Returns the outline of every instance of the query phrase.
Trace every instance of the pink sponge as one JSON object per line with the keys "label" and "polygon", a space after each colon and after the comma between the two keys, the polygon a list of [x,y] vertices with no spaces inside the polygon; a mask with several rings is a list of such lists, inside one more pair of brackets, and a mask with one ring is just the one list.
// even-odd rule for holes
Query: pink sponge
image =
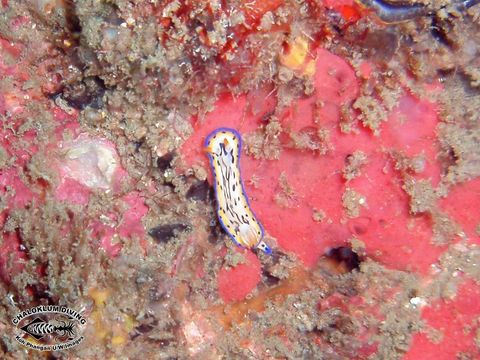
{"label": "pink sponge", "polygon": [[223,268],[220,271],[218,275],[218,291],[223,300],[227,302],[239,301],[244,299],[256,286],[260,280],[260,276],[261,264],[257,257],[251,252],[244,250],[243,252],[246,259],[246,262],[229,269]]}
{"label": "pink sponge", "polygon": [[476,359],[480,358],[480,353],[478,347],[475,343],[475,336],[478,340],[478,335],[480,328],[477,319],[480,312],[480,303],[478,300],[480,296],[480,287],[472,281],[468,280],[461,286],[455,299],[448,301],[437,301],[423,310],[422,317],[426,323],[425,331],[414,336],[412,344],[410,349],[403,359],[406,360],[414,360],[418,359],[427,360],[446,360],[455,359],[459,353],[465,353],[476,354]]}
{"label": "pink sponge", "polygon": [[[388,114],[388,122],[382,122],[379,127],[380,137],[360,124],[355,134],[340,131],[341,106],[349,106],[359,95],[358,81],[352,68],[341,58],[325,50],[318,50],[315,78],[316,91],[313,96],[292,105],[280,120],[283,129],[280,138],[284,146],[278,160],[266,160],[243,156],[241,160],[242,176],[253,209],[269,234],[276,238],[280,248],[295,253],[306,266],[312,266],[329,248],[344,244],[354,236],[364,242],[367,253],[386,265],[395,268],[427,272],[430,265],[436,261],[443,248],[431,245],[432,227],[431,220],[427,215],[411,216],[409,212],[409,197],[403,188],[403,178],[396,168],[392,154],[399,153],[405,156],[421,158],[422,168],[413,178],[429,180],[434,186],[439,182],[440,168],[435,157],[438,149],[435,132],[438,119],[434,105],[405,93],[400,99],[398,106]],[[218,127],[234,127],[246,138],[262,124],[261,115],[251,116],[245,97],[234,99],[225,96],[217,103],[215,111],[207,115],[203,121],[193,121],[194,133],[181,150],[187,164],[200,164],[208,168],[207,160],[202,151],[202,144],[207,134]],[[292,149],[288,142],[288,133],[307,131],[322,129],[329,133],[329,151],[323,155],[307,150]],[[342,174],[346,159],[360,149],[367,159],[358,176],[347,183]],[[346,192],[355,193],[364,201],[358,207],[358,214],[348,214],[344,201]]]}

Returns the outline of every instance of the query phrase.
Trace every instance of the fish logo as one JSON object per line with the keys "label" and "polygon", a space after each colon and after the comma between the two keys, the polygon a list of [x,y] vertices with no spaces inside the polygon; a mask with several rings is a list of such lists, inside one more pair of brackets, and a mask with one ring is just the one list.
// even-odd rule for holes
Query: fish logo
{"label": "fish logo", "polygon": [[43,339],[46,335],[54,335],[57,339],[64,338],[71,340],[75,338],[75,322],[68,320],[58,320],[55,322],[49,321],[45,321],[37,317],[33,320],[22,327],[20,329],[31,336],[37,340]]}
{"label": "fish logo", "polygon": [[17,314],[11,321],[16,328],[15,335],[15,340],[24,346],[34,350],[45,351],[56,351],[68,349],[77,345],[85,338],[82,335],[86,320],[81,314],[74,310],[64,306],[50,305],[43,305],[28,309]]}

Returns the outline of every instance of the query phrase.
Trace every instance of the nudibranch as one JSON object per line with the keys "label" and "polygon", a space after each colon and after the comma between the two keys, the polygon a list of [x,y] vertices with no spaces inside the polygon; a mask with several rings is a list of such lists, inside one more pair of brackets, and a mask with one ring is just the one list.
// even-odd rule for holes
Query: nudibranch
{"label": "nudibranch", "polygon": [[421,3],[406,4],[401,2],[396,2],[392,3],[388,0],[356,0],[361,6],[372,9],[383,22],[389,24],[394,24],[409,21],[422,16],[435,16],[435,13],[442,9],[452,5],[459,11],[465,11],[474,6],[480,3],[480,0],[455,0],[442,6],[440,9],[436,10]]}
{"label": "nudibranch", "polygon": [[357,0],[357,3],[364,7],[372,9],[380,19],[384,22],[388,24],[393,24],[405,22],[424,15],[428,14],[428,8],[422,4],[407,4],[391,3],[387,1],[381,0]]}
{"label": "nudibranch", "polygon": [[205,149],[209,158],[214,177],[214,186],[217,205],[217,214],[222,226],[236,244],[251,249],[259,249],[268,254],[272,253],[270,247],[263,241],[264,231],[262,226],[255,216],[249,204],[241,176],[240,167],[240,157],[242,145],[242,140],[240,135],[236,130],[227,128],[219,128],[211,133],[206,139],[205,144]]}

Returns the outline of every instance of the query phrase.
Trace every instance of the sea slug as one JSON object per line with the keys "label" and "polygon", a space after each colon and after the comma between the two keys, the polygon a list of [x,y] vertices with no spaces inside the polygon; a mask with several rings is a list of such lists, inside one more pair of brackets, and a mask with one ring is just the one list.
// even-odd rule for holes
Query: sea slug
{"label": "sea slug", "polygon": [[386,23],[390,24],[399,23],[411,20],[417,17],[422,16],[428,14],[429,10],[427,7],[422,4],[392,4],[386,1],[380,0],[357,0],[357,4],[358,3],[365,7],[372,9],[381,20]]}
{"label": "sea slug", "polygon": [[209,157],[214,177],[214,185],[217,204],[217,214],[222,226],[236,244],[251,249],[259,249],[268,254],[272,253],[270,247],[263,241],[264,231],[262,226],[255,216],[250,207],[244,188],[241,176],[240,167],[240,158],[242,143],[241,136],[236,130],[225,128],[219,128],[211,133],[207,138],[205,142],[205,150]]}

